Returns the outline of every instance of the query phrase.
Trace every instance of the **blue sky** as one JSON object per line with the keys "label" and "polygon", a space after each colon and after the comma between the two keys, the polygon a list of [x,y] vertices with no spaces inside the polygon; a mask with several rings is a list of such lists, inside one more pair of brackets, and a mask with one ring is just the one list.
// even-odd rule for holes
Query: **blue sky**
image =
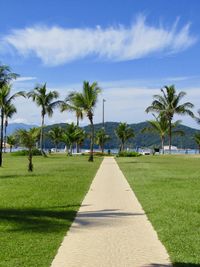
{"label": "blue sky", "polygon": [[[200,53],[199,38],[200,20],[199,16],[200,4],[198,0],[180,0],[167,1],[161,0],[113,1],[70,0],[44,1],[7,0],[1,3],[2,10],[0,28],[0,62],[10,65],[14,71],[20,74],[21,78],[13,84],[15,90],[24,89],[28,91],[32,89],[36,83],[47,83],[48,88],[59,90],[61,98],[65,97],[72,89],[81,90],[82,80],[97,81],[103,90],[95,112],[95,122],[100,122],[102,118],[102,98],[106,98],[105,109],[105,117],[107,121],[126,121],[131,124],[152,118],[143,111],[151,102],[153,94],[158,93],[160,88],[164,85],[175,84],[177,89],[186,91],[188,96],[184,99],[195,103],[195,113],[200,107],[200,64],[199,57]],[[11,121],[22,122],[40,124],[40,110],[29,101],[21,99],[17,101],[18,114]],[[65,122],[74,120],[73,114],[61,114],[56,110],[54,117],[46,119],[46,123]],[[181,119],[187,125],[197,128],[199,126],[191,119],[186,117]],[[85,118],[83,124],[88,123]]]}

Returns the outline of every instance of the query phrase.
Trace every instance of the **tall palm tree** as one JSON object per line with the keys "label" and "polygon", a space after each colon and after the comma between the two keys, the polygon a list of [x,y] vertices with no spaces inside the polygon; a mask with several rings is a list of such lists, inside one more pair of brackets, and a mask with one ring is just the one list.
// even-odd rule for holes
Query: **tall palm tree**
{"label": "tall palm tree", "polygon": [[7,142],[10,147],[10,152],[12,152],[13,145],[14,146],[15,146],[17,142],[16,139],[15,135],[11,135],[7,137]]}
{"label": "tall palm tree", "polygon": [[28,162],[29,160],[28,167],[28,171],[32,172],[33,170],[33,165],[32,160],[33,154],[33,150],[36,146],[36,142],[38,141],[40,132],[40,128],[32,128],[28,130],[23,129],[19,129],[16,133],[17,139],[18,137],[19,143],[23,146],[25,146],[28,150]]}
{"label": "tall palm tree", "polygon": [[107,141],[110,140],[110,136],[106,134],[105,129],[103,128],[101,129],[98,131],[97,130],[95,138],[96,140],[96,144],[99,145],[99,146],[101,150],[103,154],[104,152],[104,146]]}
{"label": "tall palm tree", "polygon": [[3,145],[3,141],[4,123],[5,113],[6,107],[12,104],[13,100],[17,97],[21,96],[25,97],[25,92],[21,91],[16,93],[12,95],[10,95],[11,93],[11,85],[5,84],[1,87],[0,92],[0,102],[1,118],[1,122],[0,139],[0,168],[2,165],[2,157]]}
{"label": "tall palm tree", "polygon": [[119,123],[119,124],[115,131],[116,136],[118,137],[121,143],[120,146],[120,151],[124,151],[125,147],[126,140],[127,142],[129,139],[134,137],[135,135],[133,129],[126,124],[128,123]]}
{"label": "tall palm tree", "polygon": [[[10,103],[8,103],[5,105],[4,114],[5,118],[4,125],[4,144],[6,144],[7,142],[7,131],[8,123],[8,119],[12,117],[17,111],[16,106],[15,108],[14,104]],[[6,146],[4,145],[4,152],[6,152]]]}
{"label": "tall palm tree", "polygon": [[8,84],[13,80],[14,80],[19,77],[19,75],[15,73],[11,72],[11,68],[9,66],[5,65],[0,65],[0,87],[1,89],[3,85]]}
{"label": "tall palm tree", "polygon": [[198,132],[199,133],[195,133],[194,138],[195,141],[198,146],[199,150],[199,155],[200,153],[200,133]]}
{"label": "tall palm tree", "polygon": [[188,115],[192,117],[194,117],[193,113],[190,109],[194,106],[192,103],[188,102],[181,104],[179,103],[182,99],[186,94],[186,93],[182,91],[177,94],[174,85],[170,85],[172,86],[166,86],[163,88],[161,90],[162,95],[153,95],[154,99],[152,103],[148,108],[147,106],[146,112],[156,112],[160,114],[161,115],[166,117],[169,123],[169,151],[171,154],[171,149],[172,129],[172,121],[175,114],[182,115]]}
{"label": "tall palm tree", "polygon": [[[74,92],[73,92],[69,94],[61,104],[60,107],[61,112],[68,111],[74,112],[76,116],[76,125],[79,126],[79,121],[83,119],[83,109],[77,106],[75,101],[74,100]],[[76,145],[76,152],[79,153],[79,147],[77,142]]]}
{"label": "tall palm tree", "polygon": [[50,118],[53,114],[53,110],[56,106],[60,105],[61,101],[52,101],[59,97],[59,95],[57,91],[53,91],[47,92],[46,82],[45,84],[36,86],[32,91],[27,94],[28,98],[31,98],[35,103],[36,101],[37,106],[41,107],[41,124],[40,141],[40,145],[41,153],[44,155],[46,155],[43,150],[43,133],[44,125],[45,115],[48,115]]}
{"label": "tall palm tree", "polygon": [[58,145],[61,141],[63,133],[63,129],[61,127],[57,126],[56,126],[52,128],[51,129],[48,133],[48,137],[52,140],[55,145],[55,149],[57,153],[57,151]]}
{"label": "tall palm tree", "polygon": [[[165,116],[160,116],[156,117],[153,113],[155,120],[148,120],[149,126],[142,129],[142,132],[149,132],[158,134],[160,136],[162,152],[164,155],[164,145],[165,137],[169,132],[169,123]],[[179,130],[173,130],[173,134],[179,135],[183,135],[184,134],[183,131]],[[177,121],[173,123],[172,124],[172,128],[176,128],[181,122],[182,121]]]}
{"label": "tall palm tree", "polygon": [[91,132],[90,139],[91,137],[90,144],[90,152],[89,161],[93,162],[93,157],[94,137],[94,126],[93,121],[94,113],[94,109],[98,100],[98,96],[101,91],[100,87],[98,86],[97,82],[93,82],[91,85],[88,81],[84,81],[83,84],[83,90],[81,93],[77,92],[75,92],[71,93],[71,98],[76,107],[80,108],[86,115],[88,117],[90,124],[91,128]]}

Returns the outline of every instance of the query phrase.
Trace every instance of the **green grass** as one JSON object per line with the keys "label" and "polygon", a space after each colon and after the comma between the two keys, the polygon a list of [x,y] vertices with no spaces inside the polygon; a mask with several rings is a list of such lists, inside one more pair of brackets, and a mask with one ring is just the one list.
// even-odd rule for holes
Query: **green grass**
{"label": "green grass", "polygon": [[4,164],[0,171],[0,267],[48,267],[53,259],[60,244],[66,232],[69,228],[99,166],[102,159],[96,158],[94,163],[89,163],[86,157],[67,157],[64,155],[52,155],[47,158],[38,157],[34,157],[34,173],[27,173],[27,157],[13,157],[7,154],[4,159]]}
{"label": "green grass", "polygon": [[117,158],[118,164],[125,175],[130,185],[136,194],[147,215],[157,232],[160,239],[165,246],[169,254],[171,259],[175,266],[200,266],[200,157],[196,156],[169,156],[145,156],[137,158]]}

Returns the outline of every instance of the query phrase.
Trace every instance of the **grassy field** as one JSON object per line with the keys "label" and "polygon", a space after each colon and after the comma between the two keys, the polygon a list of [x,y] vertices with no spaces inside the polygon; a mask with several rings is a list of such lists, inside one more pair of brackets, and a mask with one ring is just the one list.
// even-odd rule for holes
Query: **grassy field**
{"label": "grassy field", "polygon": [[196,156],[169,156],[144,156],[137,158],[118,158],[118,163],[120,167],[137,196],[144,209],[157,232],[160,239],[167,249],[171,259],[175,266],[187,267],[200,266],[200,157]]}
{"label": "grassy field", "polygon": [[34,157],[34,173],[27,173],[27,157],[17,157],[6,155],[4,161],[4,165],[0,170],[0,267],[49,267],[52,260],[67,230],[71,224],[78,209],[82,201],[101,162],[100,158],[95,159],[95,163],[89,163],[86,157],[67,157],[64,155],[53,155],[46,158],[38,157]]}

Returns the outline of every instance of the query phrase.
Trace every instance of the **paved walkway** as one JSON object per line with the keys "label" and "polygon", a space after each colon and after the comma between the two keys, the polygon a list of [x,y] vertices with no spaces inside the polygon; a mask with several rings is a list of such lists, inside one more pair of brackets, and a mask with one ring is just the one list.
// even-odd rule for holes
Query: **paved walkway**
{"label": "paved walkway", "polygon": [[119,168],[114,158],[109,157],[104,159],[82,204],[75,220],[65,238],[51,266],[52,267],[146,267],[171,266],[168,257],[166,250],[158,239],[157,235],[149,221],[130,187]]}

